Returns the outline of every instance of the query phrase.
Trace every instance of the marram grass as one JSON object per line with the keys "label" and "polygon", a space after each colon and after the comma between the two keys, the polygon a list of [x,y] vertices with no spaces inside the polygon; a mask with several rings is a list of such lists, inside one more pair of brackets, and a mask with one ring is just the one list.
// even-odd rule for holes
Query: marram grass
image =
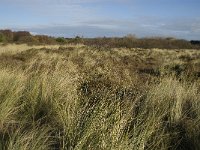
{"label": "marram grass", "polygon": [[[5,150],[46,150],[50,149],[55,150],[59,149],[64,150],[148,150],[191,150],[196,150],[200,149],[200,83],[198,78],[189,76],[191,74],[183,74],[179,76],[170,72],[180,68],[170,68],[160,67],[160,74],[154,74],[153,70],[143,69],[146,64],[135,64],[150,60],[156,65],[160,66],[159,60],[157,60],[157,53],[162,53],[162,50],[157,50],[150,52],[152,58],[146,58],[146,52],[141,50],[126,50],[131,57],[126,57],[115,49],[108,51],[90,50],[90,47],[78,47],[74,46],[74,51],[54,49],[56,50],[45,49],[35,50],[34,56],[30,56],[30,52],[34,50],[20,52],[17,54],[7,54],[8,56],[1,55],[0,59],[5,61],[0,64],[0,149]],[[166,65],[168,59],[179,59],[170,54],[161,56],[167,60],[162,65]],[[23,61],[15,67],[10,67],[11,61]],[[198,58],[189,64],[194,68],[198,63]],[[140,58],[142,52],[145,56]],[[133,71],[134,68],[139,71]]]}

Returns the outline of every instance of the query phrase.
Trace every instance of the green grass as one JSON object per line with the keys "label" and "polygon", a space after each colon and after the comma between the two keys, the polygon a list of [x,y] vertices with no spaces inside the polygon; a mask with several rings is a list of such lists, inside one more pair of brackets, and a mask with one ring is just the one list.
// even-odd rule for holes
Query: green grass
{"label": "green grass", "polygon": [[[182,50],[178,51],[172,50],[164,50],[154,49],[150,50],[134,49],[118,49],[100,50],[93,47],[81,46],[71,46],[74,48],[68,48],[62,47],[58,49],[40,49],[24,50],[23,52],[5,53],[0,55],[0,149],[5,150],[30,150],[59,149],[64,150],[68,149],[81,150],[95,149],[100,150],[157,150],[196,150],[200,149],[200,80],[196,75],[199,71],[200,64],[199,60],[200,52],[195,50]],[[183,56],[191,57],[185,61]],[[159,72],[154,75],[154,71]]]}

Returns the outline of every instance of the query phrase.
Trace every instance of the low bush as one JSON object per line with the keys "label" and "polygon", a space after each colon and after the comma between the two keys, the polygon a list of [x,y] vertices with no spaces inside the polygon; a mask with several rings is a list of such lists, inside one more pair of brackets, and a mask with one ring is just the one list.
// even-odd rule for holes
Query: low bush
{"label": "low bush", "polygon": [[56,41],[59,43],[65,43],[66,42],[65,38],[61,37],[57,38],[56,37]]}
{"label": "low bush", "polygon": [[3,34],[1,32],[0,34],[0,42],[5,42],[5,38]]}

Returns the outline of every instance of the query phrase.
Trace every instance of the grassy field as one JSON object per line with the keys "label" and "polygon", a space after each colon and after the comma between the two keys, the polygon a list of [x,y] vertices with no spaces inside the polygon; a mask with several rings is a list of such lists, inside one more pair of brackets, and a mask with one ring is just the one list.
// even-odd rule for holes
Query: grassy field
{"label": "grassy field", "polygon": [[125,48],[108,48],[80,45],[55,45],[47,46],[43,45],[32,46],[28,46],[24,44],[10,44],[6,45],[0,45],[0,149],[5,150],[44,150],[48,149],[57,150],[154,150],[200,150],[200,51],[191,49],[181,49],[177,50],[157,49]]}

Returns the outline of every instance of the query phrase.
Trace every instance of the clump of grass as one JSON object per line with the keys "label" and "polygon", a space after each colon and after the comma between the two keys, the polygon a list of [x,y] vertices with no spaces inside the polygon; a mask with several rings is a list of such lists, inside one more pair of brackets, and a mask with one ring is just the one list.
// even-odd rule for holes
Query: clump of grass
{"label": "clump of grass", "polygon": [[50,149],[53,144],[52,137],[49,136],[50,132],[49,134],[50,129],[47,128],[49,127],[39,127],[41,128],[36,128],[29,130],[20,129],[16,130],[13,134],[9,136],[9,141],[6,143],[5,148],[5,149],[14,150],[18,149],[19,150],[31,149],[32,150],[39,150]]}
{"label": "clump of grass", "polygon": [[161,83],[154,88],[149,91],[149,103],[150,109],[153,114],[158,117],[163,124],[163,128],[170,136],[169,140],[171,141],[170,147],[174,145],[176,149],[199,149],[199,144],[197,144],[199,134],[197,131],[195,134],[194,130],[188,130],[189,128],[192,129],[199,130],[199,121],[198,112],[200,95],[199,94],[198,88],[195,84],[189,83],[183,81],[182,83],[172,78],[166,78],[161,81]]}
{"label": "clump of grass", "polygon": [[26,78],[23,74],[16,74],[15,72],[11,72],[6,70],[0,70],[0,100],[1,98],[0,105],[0,132],[3,133],[7,132],[11,127],[18,123],[16,116],[21,106],[20,103],[20,99],[22,96],[22,92],[24,88],[24,82]]}

